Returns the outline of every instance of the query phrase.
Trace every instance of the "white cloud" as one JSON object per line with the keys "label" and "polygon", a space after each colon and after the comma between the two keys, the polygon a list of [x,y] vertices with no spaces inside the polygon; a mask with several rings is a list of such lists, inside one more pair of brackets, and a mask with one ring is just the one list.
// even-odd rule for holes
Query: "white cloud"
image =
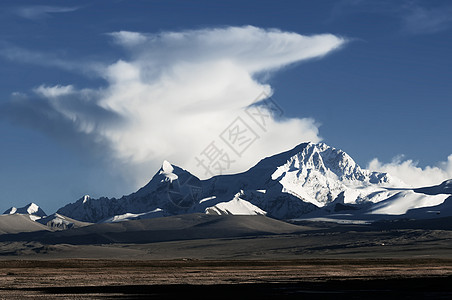
{"label": "white cloud", "polygon": [[147,38],[144,34],[136,32],[124,31],[120,31],[118,32],[114,32],[109,34],[115,39],[118,44],[129,47],[137,46],[138,45],[145,42]]}
{"label": "white cloud", "polygon": [[[304,60],[321,57],[342,46],[346,40],[330,34],[307,36],[276,30],[266,30],[250,26],[246,26],[148,34],[121,31],[111,35],[119,45],[124,46],[130,53],[130,59],[121,59],[105,68],[101,73],[107,83],[106,87],[95,90],[77,90],[72,86],[41,86],[34,91],[47,103],[45,107],[73,124],[76,131],[107,147],[108,153],[119,162],[127,165],[138,181],[138,185],[143,184],[155,171],[164,159],[184,167],[203,178],[204,172],[197,164],[195,158],[212,142],[230,155],[233,162],[227,172],[234,172],[246,170],[263,157],[288,149],[304,141],[319,142],[318,127],[314,120],[307,118],[286,118],[279,116],[267,117],[264,129],[260,127],[244,110],[262,94],[273,95],[271,87],[255,78],[260,73],[273,71]],[[238,116],[258,135],[257,140],[239,156],[219,137]],[[270,111],[261,105],[261,112],[270,115]],[[112,122],[117,115],[122,122]],[[97,109],[99,114],[92,113]]]}
{"label": "white cloud", "polygon": [[417,162],[410,160],[403,160],[403,156],[396,157],[389,163],[382,163],[376,157],[368,164],[368,169],[375,171],[386,172],[400,179],[409,186],[414,187],[419,187],[435,185],[439,184],[445,180],[452,178],[452,154],[448,156],[446,161],[441,162],[436,166],[427,166],[424,168],[419,167]]}
{"label": "white cloud", "polygon": [[42,85],[35,89],[34,88],[34,92],[43,97],[50,98],[55,98],[63,96],[66,96],[71,94],[74,93],[74,87],[71,85],[63,86],[59,85],[51,87],[47,87],[43,85]]}

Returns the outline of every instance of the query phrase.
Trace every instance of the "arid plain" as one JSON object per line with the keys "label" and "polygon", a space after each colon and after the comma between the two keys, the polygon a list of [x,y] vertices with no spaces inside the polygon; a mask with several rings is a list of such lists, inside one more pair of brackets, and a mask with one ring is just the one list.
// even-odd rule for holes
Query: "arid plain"
{"label": "arid plain", "polygon": [[210,216],[196,214],[160,219],[142,220],[53,232],[36,232],[0,235],[0,296],[7,299],[22,298],[62,299],[66,298],[87,299],[145,299],[155,295],[161,298],[195,294],[197,298],[208,298],[215,294],[221,297],[251,293],[262,298],[284,297],[334,298],[357,297],[378,298],[384,296],[449,298],[452,294],[452,232],[450,218],[418,221],[407,220],[356,225],[306,221],[295,224],[257,216]]}

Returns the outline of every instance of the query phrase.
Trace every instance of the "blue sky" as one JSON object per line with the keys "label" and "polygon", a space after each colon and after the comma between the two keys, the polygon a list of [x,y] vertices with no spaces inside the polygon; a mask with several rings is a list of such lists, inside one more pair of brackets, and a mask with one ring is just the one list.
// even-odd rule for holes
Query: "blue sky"
{"label": "blue sky", "polygon": [[[222,144],[222,133],[236,118],[254,128],[258,140],[239,156],[229,150],[233,164],[226,172],[244,170],[261,157],[290,148],[306,140],[321,141],[347,152],[362,166],[394,173],[410,184],[429,184],[452,176],[451,102],[452,96],[452,3],[448,1],[235,1],[131,1],[38,1],[1,1],[0,6],[0,146],[0,210],[36,202],[48,213],[85,195],[116,197],[133,192],[153,176],[164,158],[181,165],[198,175],[194,162],[213,141],[227,151],[227,145]],[[261,132],[243,110],[259,96],[264,91],[280,109]]]}

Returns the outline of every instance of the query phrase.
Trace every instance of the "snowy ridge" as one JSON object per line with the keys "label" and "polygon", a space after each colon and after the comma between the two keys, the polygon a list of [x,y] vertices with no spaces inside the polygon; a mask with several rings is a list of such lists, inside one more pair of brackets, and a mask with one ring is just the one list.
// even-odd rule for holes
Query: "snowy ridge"
{"label": "snowy ridge", "polygon": [[430,195],[443,194],[452,194],[452,180],[446,180],[439,185],[430,187],[419,188],[414,190],[414,191],[418,193],[422,193]]}
{"label": "snowy ridge", "polygon": [[41,219],[36,220],[37,222],[42,224],[53,230],[64,230],[72,228],[82,227],[85,226],[90,225],[90,223],[81,222],[77,220],[72,219],[63,215],[56,213],[54,213],[54,214],[40,218]]}
{"label": "snowy ridge", "polygon": [[110,218],[108,218],[102,221],[102,223],[113,223],[132,220],[146,219],[166,216],[163,210],[159,208],[158,208],[154,210],[153,211],[135,214],[131,213],[126,213],[121,215],[117,215]]}
{"label": "snowy ridge", "polygon": [[59,209],[57,213],[70,217],[77,220],[94,223],[103,221],[108,222],[115,222],[121,220],[127,220],[137,218],[154,217],[178,214],[187,212],[193,204],[195,191],[191,188],[195,186],[200,187],[200,180],[188,172],[176,166],[171,165],[168,161],[164,161],[161,168],[153,177],[150,182],[136,192],[118,199],[114,198],[109,199],[104,197],[98,199],[94,199],[89,197],[83,197],[76,202],[65,206]]}
{"label": "snowy ridge", "polygon": [[249,170],[240,174],[215,176],[207,180],[201,180],[187,171],[165,161],[149,183],[135,193],[116,199],[83,197],[76,202],[59,209],[57,213],[86,222],[117,222],[127,220],[184,214],[189,213],[266,215],[278,219],[289,219],[300,218],[304,216],[334,214],[339,211],[348,210],[354,214],[370,215],[402,215],[413,209],[439,205],[449,196],[441,193],[450,190],[452,181],[448,181],[432,190],[428,188],[415,190],[401,187],[405,185],[399,180],[385,173],[375,172],[363,169],[345,152],[322,143],[303,143],[288,151],[265,158]]}

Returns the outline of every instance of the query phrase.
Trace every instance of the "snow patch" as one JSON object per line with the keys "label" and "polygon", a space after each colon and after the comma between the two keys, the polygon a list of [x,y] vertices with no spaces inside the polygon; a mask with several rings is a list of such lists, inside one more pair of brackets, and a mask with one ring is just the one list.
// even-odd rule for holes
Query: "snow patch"
{"label": "snow patch", "polygon": [[36,221],[42,218],[39,216],[31,215],[30,213],[29,217],[32,221]]}
{"label": "snow patch", "polygon": [[199,202],[201,205],[201,203],[216,199],[216,196],[210,196],[212,197],[207,197],[200,200]]}
{"label": "snow patch", "polygon": [[211,207],[206,208],[205,211],[206,214],[219,215],[266,215],[265,211],[247,201],[240,198],[243,193],[243,190],[235,195],[234,199],[227,202],[221,202]]}
{"label": "snow patch", "polygon": [[142,213],[127,213],[119,215],[117,215],[102,221],[101,223],[113,223],[127,221],[131,220],[144,219],[159,217],[161,217],[165,215],[163,210],[159,208],[150,211]]}
{"label": "snow patch", "polygon": [[162,166],[161,170],[159,174],[164,175],[165,177],[162,181],[162,182],[166,181],[173,182],[173,181],[178,179],[178,177],[177,175],[173,173],[174,169],[174,168],[168,161],[164,160],[162,164]]}
{"label": "snow patch", "polygon": [[90,200],[90,196],[89,195],[85,195],[83,198],[83,204],[84,204]]}
{"label": "snow patch", "polygon": [[30,203],[27,209],[28,214],[34,214],[38,212],[39,208],[39,206],[34,203]]}

